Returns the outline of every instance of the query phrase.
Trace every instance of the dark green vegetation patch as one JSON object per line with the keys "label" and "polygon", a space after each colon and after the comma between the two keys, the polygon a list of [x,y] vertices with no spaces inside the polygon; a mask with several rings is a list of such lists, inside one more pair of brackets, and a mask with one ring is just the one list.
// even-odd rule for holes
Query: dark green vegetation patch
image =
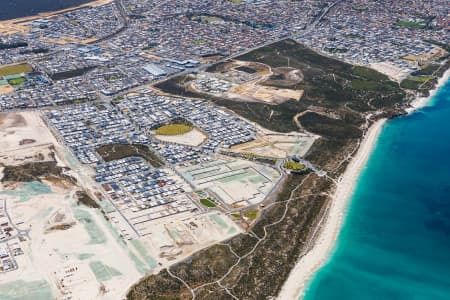
{"label": "dark green vegetation patch", "polygon": [[8,80],[8,83],[11,85],[18,85],[22,84],[27,80],[23,77],[18,77],[20,78],[16,78]]}
{"label": "dark green vegetation patch", "polygon": [[3,173],[4,175],[1,181],[4,182],[10,181],[23,182],[41,181],[42,178],[59,178],[74,181],[72,177],[62,174],[65,168],[58,166],[55,161],[49,161],[45,162],[31,162],[20,165],[9,166],[5,166]]}
{"label": "dark green vegetation patch", "polygon": [[424,23],[406,20],[399,20],[395,23],[397,26],[410,28],[417,29],[424,29],[428,26]]}
{"label": "dark green vegetation patch", "polygon": [[100,207],[97,202],[93,199],[84,191],[77,191],[76,194],[77,200],[77,204],[79,205],[83,205],[92,208],[100,208]]}
{"label": "dark green vegetation patch", "polygon": [[431,75],[425,75],[423,76],[413,77],[409,77],[405,79],[401,82],[401,86],[406,89],[416,90],[420,90],[422,86],[426,84],[429,81],[434,79],[435,77]]}
{"label": "dark green vegetation patch", "polygon": [[443,76],[444,72],[450,68],[450,60],[447,60],[445,63],[441,64],[434,63],[427,66],[420,70],[413,72],[410,77],[405,78],[400,84],[402,88],[420,92],[422,96],[428,96],[430,90],[434,88],[437,83],[439,78]]}
{"label": "dark green vegetation patch", "polygon": [[217,204],[212,200],[208,198],[202,198],[204,199],[200,199],[200,203],[205,206],[211,208],[213,208],[217,206]]}
{"label": "dark green vegetation patch", "polygon": [[290,161],[283,163],[283,168],[291,170],[299,171],[304,169],[305,167],[304,165],[298,162]]}
{"label": "dark green vegetation patch", "polygon": [[164,164],[163,162],[148,146],[135,144],[109,144],[98,147],[96,150],[104,161],[108,162],[134,156],[141,157],[148,161],[151,165],[157,168],[163,166]]}

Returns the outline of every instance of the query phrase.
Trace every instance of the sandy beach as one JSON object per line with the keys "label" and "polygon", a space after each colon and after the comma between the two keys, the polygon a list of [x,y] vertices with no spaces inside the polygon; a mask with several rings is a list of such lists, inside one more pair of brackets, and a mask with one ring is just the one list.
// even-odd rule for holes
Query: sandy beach
{"label": "sandy beach", "polygon": [[430,91],[430,95],[427,97],[418,97],[410,103],[411,107],[407,109],[408,114],[409,113],[413,111],[421,108],[427,105],[428,101],[432,98],[439,88],[447,82],[450,78],[450,69],[449,69],[447,70],[446,70],[441,78],[439,78],[438,82],[435,87],[431,90]]}
{"label": "sandy beach", "polygon": [[366,164],[383,126],[387,119],[382,119],[373,124],[367,132],[357,153],[348,166],[340,180],[329,210],[327,218],[312,249],[298,261],[284,285],[278,296],[279,300],[296,299],[302,296],[309,281],[317,270],[325,263],[333,249],[343,221],[348,204],[361,171]]}

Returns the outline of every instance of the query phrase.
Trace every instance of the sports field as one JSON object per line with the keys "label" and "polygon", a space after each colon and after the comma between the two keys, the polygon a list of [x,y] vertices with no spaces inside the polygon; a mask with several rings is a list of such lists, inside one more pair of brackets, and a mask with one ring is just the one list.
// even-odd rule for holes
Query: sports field
{"label": "sports field", "polygon": [[170,136],[175,135],[179,135],[184,134],[191,131],[193,128],[192,126],[184,124],[167,124],[169,125],[164,125],[158,128],[155,132],[159,135],[168,135]]}
{"label": "sports field", "polygon": [[10,85],[19,85],[25,82],[27,80],[23,77],[19,77],[21,78],[15,78],[8,81]]}
{"label": "sports field", "polygon": [[15,74],[28,73],[32,72],[32,69],[30,65],[28,64],[19,64],[17,65],[12,65],[0,67],[0,76],[14,75]]}

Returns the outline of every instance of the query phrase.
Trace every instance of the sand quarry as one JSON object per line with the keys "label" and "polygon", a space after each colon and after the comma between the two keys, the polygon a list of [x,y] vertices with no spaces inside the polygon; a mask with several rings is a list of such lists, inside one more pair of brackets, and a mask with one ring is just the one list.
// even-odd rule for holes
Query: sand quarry
{"label": "sand quarry", "polygon": [[[131,285],[147,274],[157,272],[162,268],[181,260],[194,252],[235,235],[242,231],[226,216],[218,212],[210,212],[176,218],[164,218],[154,224],[149,235],[131,240],[122,238],[120,230],[109,219],[105,207],[111,207],[111,203],[105,198],[99,202],[101,209],[90,208],[77,203],[76,191],[84,190],[91,196],[101,192],[91,178],[91,174],[84,166],[80,166],[67,150],[62,147],[47,128],[37,112],[29,112],[17,114],[0,114],[0,162],[5,165],[19,165],[25,162],[45,161],[54,159],[49,153],[54,152],[58,165],[71,168],[67,174],[77,179],[77,184],[56,178],[31,182],[8,182],[0,185],[0,205],[5,207],[12,222],[23,235],[13,237],[6,241],[0,241],[0,246],[18,243],[23,250],[23,254],[15,257],[18,269],[8,272],[0,272],[0,299],[122,299]],[[4,169],[0,168],[0,178]]]}

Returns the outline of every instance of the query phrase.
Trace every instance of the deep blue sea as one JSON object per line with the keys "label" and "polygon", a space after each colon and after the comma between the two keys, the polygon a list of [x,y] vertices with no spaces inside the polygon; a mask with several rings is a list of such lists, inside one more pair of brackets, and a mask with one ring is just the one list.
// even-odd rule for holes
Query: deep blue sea
{"label": "deep blue sea", "polygon": [[68,8],[89,2],[93,0],[0,0],[0,20],[3,20],[16,18],[34,15],[38,13],[59,10]]}
{"label": "deep blue sea", "polygon": [[327,264],[318,271],[306,292],[305,300],[353,299],[358,300],[450,300],[450,81],[437,92],[428,106],[410,115],[390,121],[384,128],[370,159],[360,177],[349,208],[345,223],[338,239],[335,251]]}

